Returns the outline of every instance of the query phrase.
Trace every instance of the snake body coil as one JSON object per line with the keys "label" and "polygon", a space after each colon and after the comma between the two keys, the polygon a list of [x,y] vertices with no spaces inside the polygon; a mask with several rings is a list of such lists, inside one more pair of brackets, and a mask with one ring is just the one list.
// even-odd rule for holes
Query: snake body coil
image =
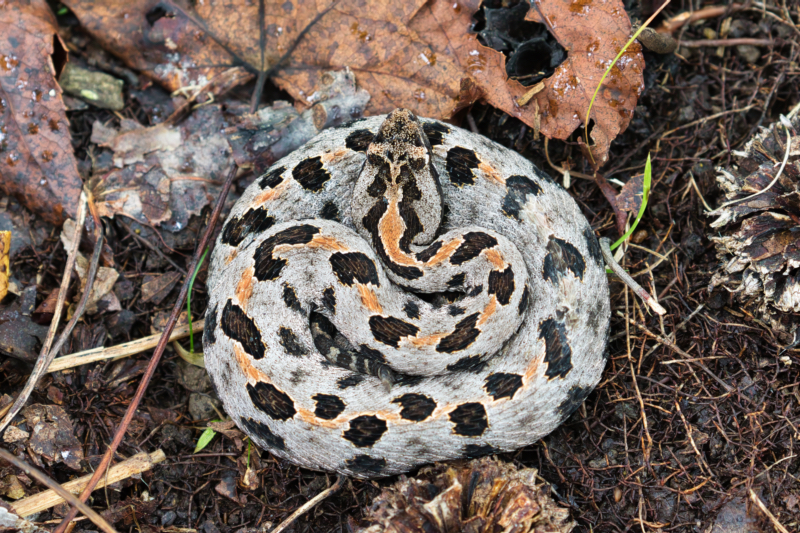
{"label": "snake body coil", "polygon": [[604,366],[610,310],[605,270],[595,236],[571,196],[521,156],[478,135],[400,109],[387,116],[364,119],[325,132],[274,165],[244,192],[223,228],[213,253],[208,285],[210,294],[204,338],[205,364],[227,412],[257,444],[300,465],[362,477],[385,476],[409,470],[423,463],[509,451],[532,443],[553,430],[576,409],[598,382]]}

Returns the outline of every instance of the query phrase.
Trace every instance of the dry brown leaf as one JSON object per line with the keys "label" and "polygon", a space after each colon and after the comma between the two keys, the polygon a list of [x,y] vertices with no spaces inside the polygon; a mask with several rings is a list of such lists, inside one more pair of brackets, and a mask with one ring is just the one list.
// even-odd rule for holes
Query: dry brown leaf
{"label": "dry brown leaf", "polygon": [[[553,75],[544,81],[545,89],[534,97],[542,114],[541,133],[550,138],[565,139],[582,124],[595,90],[607,68],[631,36],[631,25],[621,0],[534,0],[526,19],[545,23],[561,45],[570,52],[567,60],[558,67]],[[644,88],[643,78],[644,62],[640,45],[635,41],[620,58],[605,79],[591,110],[590,120],[594,120],[591,136],[595,143],[591,148],[598,167],[606,161],[611,141],[628,126],[639,96]]]}
{"label": "dry brown leaf", "polygon": [[[115,0],[100,7],[90,0],[67,0],[67,4],[96,37],[135,68],[143,70],[170,89],[201,86],[234,64],[245,64],[256,73],[275,68],[274,83],[294,97],[299,108],[312,106],[320,96],[320,74],[324,71],[351,68],[359,85],[372,95],[365,114],[379,114],[404,106],[420,115],[445,119],[481,98],[551,138],[566,139],[581,124],[604,70],[630,37],[630,22],[620,0],[548,0],[536,3],[526,18],[544,23],[570,55],[529,103],[520,107],[516,101],[530,89],[507,77],[505,55],[481,44],[470,30],[481,0],[415,0],[408,2],[385,2],[381,0],[330,0],[325,2],[265,0],[263,15],[259,15],[259,3],[242,0],[197,4],[196,11],[178,1],[157,3],[163,15],[152,22],[156,0],[132,7],[126,0]],[[604,162],[611,140],[628,125],[642,85],[642,72],[644,65],[639,45],[634,43],[611,71],[592,109],[595,160]]]}
{"label": "dry brown leaf", "polygon": [[66,49],[58,36],[55,18],[45,0],[27,0],[15,2],[0,2],[0,81],[0,190],[19,199],[25,206],[52,224],[60,225],[68,216],[75,216],[82,183],[72,149],[70,132],[60,88],[55,80],[54,49],[60,63],[66,58]]}
{"label": "dry brown leaf", "polygon": [[142,302],[151,302],[157,306],[169,293],[182,276],[180,272],[173,271],[164,274],[144,275],[142,286]]}

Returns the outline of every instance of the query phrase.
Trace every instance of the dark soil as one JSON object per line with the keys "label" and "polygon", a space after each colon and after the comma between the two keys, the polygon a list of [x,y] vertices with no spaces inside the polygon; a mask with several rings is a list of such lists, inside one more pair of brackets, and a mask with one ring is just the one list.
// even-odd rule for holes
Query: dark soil
{"label": "dark soil", "polygon": [[[778,356],[789,340],[770,330],[752,308],[742,307],[726,292],[709,292],[709,281],[718,264],[702,202],[691,180],[710,206],[719,204],[714,167],[729,165],[755,131],[789,112],[798,101],[798,29],[780,21],[786,8],[767,1],[767,14],[754,1],[751,8],[686,26],[674,35],[686,41],[702,40],[731,20],[727,38],[774,39],[774,46],[680,48],[677,55],[661,56],[647,52],[646,86],[629,129],[613,143],[610,161],[600,172],[616,187],[642,172],[648,151],[653,160],[653,184],[649,207],[623,263],[634,274],[652,265],[652,273],[636,277],[669,311],[661,320],[612,278],[612,332],[609,361],[602,382],[568,422],[540,442],[503,458],[534,468],[553,485],[553,497],[571,509],[579,532],[647,531],[708,532],[726,503],[751,501],[751,490],[789,532],[800,530],[800,465],[795,448],[800,437],[800,351],[793,348]],[[121,459],[142,451],[164,450],[168,460],[138,479],[95,492],[91,504],[114,520],[119,531],[153,531],[188,528],[208,533],[267,530],[335,481],[335,476],[304,470],[219,434],[200,454],[191,454],[208,418],[218,418],[202,401],[209,394],[206,381],[186,369],[172,349],[167,351],[117,455]],[[57,397],[72,420],[87,461],[84,474],[97,466],[134,392],[152,350],[122,361],[92,364],[45,376],[28,403],[52,404]],[[114,264],[122,276],[115,289],[124,311],[89,316],[78,326],[64,355],[100,345],[110,346],[149,335],[155,318],[173,308],[179,285],[158,305],[141,302],[142,275],[176,270],[116,221],[108,221],[107,236]],[[337,532],[359,523],[379,489],[395,480],[353,481],[292,525],[295,532]],[[518,121],[479,104],[468,111],[481,133],[528,156],[559,182],[563,177],[546,162],[544,143]],[[39,303],[60,283],[66,255],[55,230],[38,245],[25,247],[12,258],[12,270],[25,285],[39,277]],[[573,177],[570,191],[599,235],[618,238],[613,211],[595,182]],[[88,142],[94,120],[118,125],[118,116],[91,108],[70,114],[78,159],[103,156]],[[152,125],[165,117],[151,103],[164,95],[152,86],[129,93],[124,115]],[[566,164],[575,172],[592,174],[576,142],[549,142],[549,159],[556,165]],[[0,355],[0,393],[20,390],[31,368],[25,363]],[[185,270],[198,235],[191,233],[164,252]],[[193,312],[197,318],[205,311],[204,269],[193,292]],[[76,473],[60,463],[43,468],[60,483],[71,479]],[[252,491],[240,484],[248,463],[257,470],[258,488]],[[53,528],[63,508],[37,515],[36,522]],[[665,10],[667,18],[692,7],[679,0]],[[92,42],[72,25],[80,51],[87,51]],[[670,336],[689,361],[654,338]],[[225,98],[248,102],[250,85]],[[751,513],[770,532],[772,523],[756,510]],[[265,92],[264,102],[284,97],[274,90]],[[206,221],[198,218],[188,231],[202,231]],[[155,243],[147,229],[125,222]],[[96,529],[85,519],[73,531]],[[190,403],[196,415],[206,409],[207,419],[193,420]],[[78,24],[66,14],[63,25]]]}

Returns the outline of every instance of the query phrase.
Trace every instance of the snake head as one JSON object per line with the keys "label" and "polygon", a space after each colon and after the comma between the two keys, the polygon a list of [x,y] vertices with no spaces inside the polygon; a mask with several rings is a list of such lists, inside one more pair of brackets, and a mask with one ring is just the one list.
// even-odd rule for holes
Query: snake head
{"label": "snake head", "polygon": [[432,149],[421,122],[410,110],[398,109],[387,116],[366,151],[367,160],[360,174],[354,192],[353,206],[354,219],[359,220],[377,202],[397,203],[403,213],[405,241],[419,245],[432,241],[441,222],[442,210],[442,194],[437,172],[432,163]]}

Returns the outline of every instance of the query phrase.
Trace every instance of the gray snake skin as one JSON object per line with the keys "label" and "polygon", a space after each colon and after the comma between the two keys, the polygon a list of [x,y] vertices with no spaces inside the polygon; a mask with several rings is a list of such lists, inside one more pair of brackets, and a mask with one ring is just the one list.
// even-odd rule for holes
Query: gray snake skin
{"label": "gray snake skin", "polygon": [[561,424],[597,385],[604,367],[610,312],[607,277],[594,233],[570,195],[517,153],[460,128],[398,110],[389,115],[363,119],[324,132],[276,164],[249,186],[235,205],[216,242],[209,271],[209,299],[204,338],[205,365],[229,416],[260,446],[301,466],[367,478],[401,473],[426,463],[514,450],[537,441]]}

